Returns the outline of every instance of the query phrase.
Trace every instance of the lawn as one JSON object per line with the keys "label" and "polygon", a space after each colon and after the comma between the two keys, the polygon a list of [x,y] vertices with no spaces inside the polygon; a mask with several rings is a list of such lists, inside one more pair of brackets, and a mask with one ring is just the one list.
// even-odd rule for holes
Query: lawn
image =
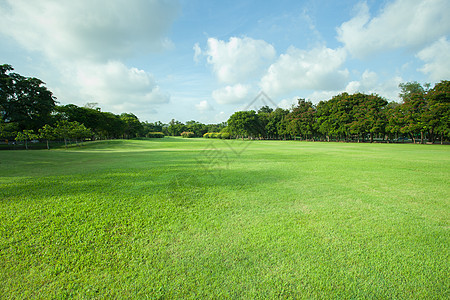
{"label": "lawn", "polygon": [[288,141],[230,141],[199,139],[163,138],[165,139],[95,142],[65,150],[0,151],[0,298],[167,298],[395,298],[448,299],[450,295],[450,206],[450,147],[438,145],[321,143]]}

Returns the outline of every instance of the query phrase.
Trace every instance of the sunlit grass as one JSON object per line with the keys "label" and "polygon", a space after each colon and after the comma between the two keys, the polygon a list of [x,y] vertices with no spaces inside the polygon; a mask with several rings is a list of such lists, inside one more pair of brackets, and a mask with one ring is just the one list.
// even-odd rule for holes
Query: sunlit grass
{"label": "sunlit grass", "polygon": [[218,140],[167,138],[145,141],[120,141],[98,142],[66,150],[0,151],[0,298],[62,298],[66,297],[105,298],[242,298],[449,298],[449,249],[450,149],[445,146],[284,142],[280,141],[226,142]]}

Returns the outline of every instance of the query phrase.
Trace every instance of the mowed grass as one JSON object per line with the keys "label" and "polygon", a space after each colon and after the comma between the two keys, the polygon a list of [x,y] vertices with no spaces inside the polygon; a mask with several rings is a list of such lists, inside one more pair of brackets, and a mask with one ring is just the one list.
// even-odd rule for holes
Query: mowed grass
{"label": "mowed grass", "polygon": [[437,145],[358,144],[282,141],[229,141],[197,139],[166,138],[153,140],[96,142],[68,150],[0,151],[0,298],[184,298],[398,298],[446,299],[450,298],[449,235],[450,215],[450,147]]}

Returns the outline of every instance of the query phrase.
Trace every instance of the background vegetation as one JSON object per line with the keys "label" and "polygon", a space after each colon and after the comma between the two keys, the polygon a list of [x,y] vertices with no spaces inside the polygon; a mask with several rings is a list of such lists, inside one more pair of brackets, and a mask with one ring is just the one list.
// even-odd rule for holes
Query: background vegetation
{"label": "background vegetation", "polygon": [[119,115],[103,111],[94,103],[87,103],[85,107],[79,107],[73,104],[58,106],[55,98],[40,79],[28,78],[12,72],[13,68],[9,65],[0,65],[0,137],[9,141],[23,141],[28,149],[28,142],[36,139],[47,140],[64,140],[66,145],[68,140],[88,140],[146,137],[155,137],[155,132],[173,136],[180,136],[184,132],[190,132],[192,137],[271,139],[298,139],[332,141],[387,141],[392,142],[408,140],[433,143],[437,141],[441,143],[450,139],[450,81],[441,81],[432,88],[427,84],[423,86],[416,82],[400,84],[402,103],[390,102],[378,95],[369,95],[360,93],[352,94],[342,93],[327,101],[321,101],[316,105],[303,99],[298,99],[298,104],[288,109],[262,107],[257,111],[239,111],[230,116],[228,122],[208,125],[192,120],[185,123],[172,119],[167,125],[159,121],[154,123],[142,122],[132,113],[123,113]]}

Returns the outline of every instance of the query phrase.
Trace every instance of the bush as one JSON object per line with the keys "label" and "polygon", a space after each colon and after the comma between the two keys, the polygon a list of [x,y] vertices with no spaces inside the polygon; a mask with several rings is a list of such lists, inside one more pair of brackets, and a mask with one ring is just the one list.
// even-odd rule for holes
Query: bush
{"label": "bush", "polygon": [[228,139],[232,136],[227,132],[208,132],[203,135],[204,138],[215,138]]}
{"label": "bush", "polygon": [[149,138],[164,138],[164,134],[161,132],[150,132],[146,134],[146,137]]}
{"label": "bush", "polygon": [[182,132],[181,135],[183,138],[191,138],[195,136],[196,135],[192,132]]}
{"label": "bush", "polygon": [[223,139],[229,139],[231,138],[231,134],[227,132],[222,132],[220,138]]}

